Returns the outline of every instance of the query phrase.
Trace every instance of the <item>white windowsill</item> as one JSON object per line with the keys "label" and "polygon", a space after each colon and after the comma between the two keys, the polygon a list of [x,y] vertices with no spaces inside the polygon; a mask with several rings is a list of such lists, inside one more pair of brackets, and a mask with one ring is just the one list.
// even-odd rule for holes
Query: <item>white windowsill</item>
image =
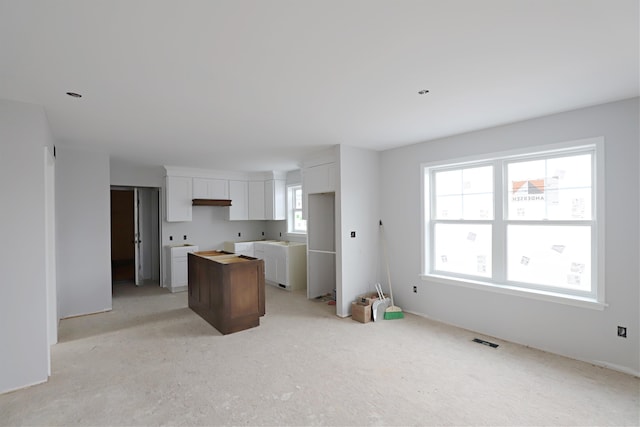
{"label": "white windowsill", "polygon": [[595,299],[573,296],[538,290],[526,289],[505,285],[499,285],[491,283],[458,278],[454,278],[431,274],[426,274],[420,276],[423,281],[430,281],[449,285],[453,285],[486,291],[516,296],[533,299],[553,302],[568,305],[598,310],[604,310],[608,305]]}

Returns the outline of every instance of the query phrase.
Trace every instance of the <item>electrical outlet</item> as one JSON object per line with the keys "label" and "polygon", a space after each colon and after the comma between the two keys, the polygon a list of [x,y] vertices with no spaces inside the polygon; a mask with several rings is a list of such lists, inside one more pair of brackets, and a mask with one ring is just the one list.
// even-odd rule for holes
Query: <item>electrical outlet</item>
{"label": "electrical outlet", "polygon": [[623,326],[618,326],[617,329],[617,333],[618,337],[627,338],[627,328]]}
{"label": "electrical outlet", "polygon": [[353,238],[357,237],[356,236],[356,232],[355,231],[351,231],[350,233],[350,237]]}
{"label": "electrical outlet", "polygon": [[265,234],[264,232],[261,233],[263,237]]}
{"label": "electrical outlet", "polygon": [[279,236],[282,237],[282,233],[280,231]]}
{"label": "electrical outlet", "polygon": [[183,240],[187,240],[187,235],[183,235]]}
{"label": "electrical outlet", "polygon": [[238,237],[241,237],[241,232],[238,232]]}
{"label": "electrical outlet", "polygon": [[416,293],[417,293],[417,286],[414,285],[413,288],[413,292]]}

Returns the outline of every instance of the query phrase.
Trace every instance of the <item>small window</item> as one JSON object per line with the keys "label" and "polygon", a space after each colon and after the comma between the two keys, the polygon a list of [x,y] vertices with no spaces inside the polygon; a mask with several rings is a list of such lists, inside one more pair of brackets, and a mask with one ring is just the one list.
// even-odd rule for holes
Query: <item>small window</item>
{"label": "small window", "polygon": [[307,230],[307,221],[303,217],[302,213],[303,199],[302,189],[301,185],[288,186],[288,196],[287,200],[288,212],[287,218],[288,222],[288,233],[306,234]]}

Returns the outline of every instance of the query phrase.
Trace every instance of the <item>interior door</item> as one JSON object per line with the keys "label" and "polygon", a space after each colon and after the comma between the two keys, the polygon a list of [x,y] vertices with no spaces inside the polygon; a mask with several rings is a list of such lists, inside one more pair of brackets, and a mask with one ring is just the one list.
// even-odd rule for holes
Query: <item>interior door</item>
{"label": "interior door", "polygon": [[140,238],[140,220],[141,212],[140,197],[138,189],[134,188],[133,194],[134,200],[133,204],[134,206],[134,246],[135,284],[136,286],[140,286],[142,282],[143,270],[141,251],[141,246],[142,242]]}
{"label": "interior door", "polygon": [[132,190],[127,188],[113,188],[111,191],[111,246],[112,278],[113,282],[130,282],[135,280],[135,273],[136,269],[135,258],[135,219],[134,215],[135,197]]}

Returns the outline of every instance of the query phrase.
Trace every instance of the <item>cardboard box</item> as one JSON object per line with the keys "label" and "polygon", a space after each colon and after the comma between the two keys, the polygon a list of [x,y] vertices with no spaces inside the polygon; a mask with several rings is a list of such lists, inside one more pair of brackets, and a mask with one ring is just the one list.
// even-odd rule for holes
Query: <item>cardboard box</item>
{"label": "cardboard box", "polygon": [[[379,298],[377,293],[369,293],[358,296],[356,299],[356,302],[362,304],[368,305],[372,305],[374,301],[378,300]],[[384,298],[388,298],[388,295],[384,294]]]}
{"label": "cardboard box", "polygon": [[352,315],[352,319],[361,323],[369,323],[372,319],[371,305],[363,305],[356,302],[353,302],[351,306]]}

